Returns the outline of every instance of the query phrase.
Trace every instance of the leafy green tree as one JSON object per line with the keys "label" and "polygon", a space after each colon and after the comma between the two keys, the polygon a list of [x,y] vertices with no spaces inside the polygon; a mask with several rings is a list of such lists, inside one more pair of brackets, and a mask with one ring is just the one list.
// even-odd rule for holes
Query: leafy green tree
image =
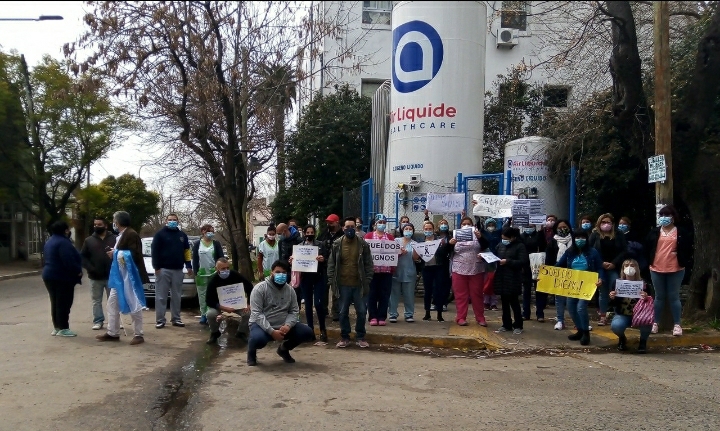
{"label": "leafy green tree", "polygon": [[22,107],[21,99],[22,89],[11,78],[10,74],[13,67],[13,60],[17,60],[0,52],[0,157],[0,191],[0,202],[17,201],[17,197],[23,195],[32,196],[32,189],[28,183],[19,181],[20,169],[16,162],[24,157],[26,162],[31,162],[27,142],[27,134],[25,126],[25,117]]}
{"label": "leafy green tree", "polygon": [[369,176],[370,158],[371,99],[360,95],[347,85],[338,88],[336,93],[325,96],[320,94],[304,109],[296,132],[289,136],[287,145],[289,184],[285,194],[278,194],[271,206],[274,218],[283,222],[294,215],[304,219],[314,214],[320,216],[332,213],[342,214],[343,188],[356,188]]}

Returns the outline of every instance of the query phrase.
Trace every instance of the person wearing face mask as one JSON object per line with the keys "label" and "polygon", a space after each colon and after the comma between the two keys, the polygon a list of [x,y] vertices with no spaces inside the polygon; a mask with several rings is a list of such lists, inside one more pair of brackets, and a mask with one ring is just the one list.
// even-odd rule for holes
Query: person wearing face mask
{"label": "person wearing face mask", "polygon": [[274,225],[270,225],[267,229],[264,242],[263,240],[258,247],[257,263],[258,273],[258,279],[261,281],[271,273],[271,264],[280,258],[278,243],[276,239],[276,229]]}
{"label": "person wearing face mask", "polygon": [[[571,245],[555,265],[557,267],[562,267],[571,269],[598,273],[598,279],[595,286],[601,286],[604,273],[603,262],[599,252],[588,244],[588,233],[584,230],[580,229],[570,234],[573,240]],[[589,301],[575,298],[567,297],[567,307],[577,329],[576,333],[568,336],[568,340],[575,341],[579,340],[581,345],[588,345],[590,342],[590,332],[589,317],[587,307]]]}
{"label": "person wearing face mask", "polygon": [[271,341],[279,341],[280,345],[276,351],[277,355],[281,357],[285,363],[295,363],[290,353],[294,348],[303,343],[310,342],[316,338],[310,327],[299,322],[299,308],[295,293],[291,286],[287,283],[290,277],[291,268],[288,262],[280,260],[273,263],[270,277],[253,288],[250,297],[250,336],[248,342],[247,362],[248,366],[257,366],[257,350],[264,348]]}
{"label": "person wearing face mask", "polygon": [[452,288],[454,293],[457,310],[456,323],[460,326],[467,326],[468,303],[471,301],[476,321],[480,326],[487,326],[483,304],[483,290],[484,280],[487,275],[485,262],[479,256],[479,252],[488,250],[489,246],[488,241],[482,236],[481,232],[474,228],[473,219],[464,216],[461,220],[461,229],[472,229],[474,236],[473,241],[464,241],[458,242],[456,238],[451,238],[449,242],[451,249]]}
{"label": "person wearing face mask", "polygon": [[[536,253],[544,253],[547,246],[544,236],[531,225],[523,227],[520,239],[525,245],[528,255]],[[523,320],[530,320],[531,316],[531,302],[532,292],[536,285],[536,280],[533,279],[532,269],[530,265],[530,260],[528,260],[528,265],[523,270]],[[544,311],[547,301],[547,294],[545,293],[536,291],[536,314],[538,322],[544,322]]]}
{"label": "person wearing face mask", "polygon": [[685,268],[689,266],[692,257],[693,241],[692,232],[676,224],[680,220],[679,215],[673,206],[667,205],[660,210],[657,222],[658,227],[652,229],[648,235],[645,247],[650,265],[650,274],[656,297],[654,302],[655,316],[655,322],[652,327],[652,333],[658,333],[658,325],[665,303],[669,303],[674,322],[674,326],[672,332],[673,336],[682,336],[681,317],[682,307],[680,299],[680,288],[685,275]]}
{"label": "person wearing face mask", "polygon": [[[172,298],[182,298],[182,284],[184,276],[183,269],[184,264],[189,277],[194,277],[191,261],[191,250],[187,235],[179,229],[179,220],[177,214],[171,213],[166,217],[166,225],[154,235],[151,247],[152,265],[155,271],[156,283],[155,281],[156,293],[155,309],[156,313],[156,329],[164,328],[166,324],[166,309],[168,296],[172,290]],[[171,300],[171,321],[173,326],[184,327],[180,314],[180,300]]]}
{"label": "person wearing face mask", "polygon": [[199,322],[202,326],[207,324],[205,297],[209,279],[215,271],[216,262],[220,258],[225,256],[220,241],[214,240],[215,232],[214,227],[209,224],[205,224],[200,229],[201,235],[201,239],[195,242],[192,249],[192,267],[196,277],[196,287],[198,294],[198,301],[200,305],[200,312],[201,316]]}
{"label": "person wearing face mask", "polygon": [[[332,248],[334,242],[339,238],[343,237],[344,233],[340,226],[340,218],[335,214],[329,214],[326,219],[327,228],[317,239],[323,243],[324,250],[329,253]],[[330,313],[334,322],[339,321],[339,301],[334,298],[330,308]],[[325,275],[328,282],[325,298],[325,303],[330,305],[330,294],[331,288],[329,284],[329,280],[326,273]],[[329,254],[326,258],[329,258]]]}
{"label": "person wearing face mask", "polygon": [[[447,294],[442,286],[447,270],[447,251],[438,247],[432,259],[426,262],[423,267],[422,272],[424,291],[424,301],[425,315],[422,320],[431,321],[431,311],[436,309],[438,321],[444,321],[442,314],[443,307],[447,298]],[[426,241],[430,241],[441,240],[441,247],[443,244],[443,239],[438,237],[436,233],[434,224],[430,221],[426,220],[423,225],[423,233]]]}
{"label": "person wearing face mask", "polygon": [[450,256],[453,247],[448,243],[452,237],[452,233],[449,228],[449,223],[447,219],[441,219],[438,223],[438,229],[436,232],[436,238],[442,241],[435,256],[438,266],[442,268],[438,275],[439,277],[436,287],[437,295],[442,308],[438,308],[435,304],[431,304],[431,311],[438,311],[437,320],[443,322],[442,312],[447,312],[448,306],[450,299],[451,287]]}
{"label": "person wearing face mask", "polygon": [[400,217],[399,224],[393,231],[392,234],[395,238],[402,238],[403,236],[403,230],[404,228],[410,221],[409,217],[406,215]]}
{"label": "person wearing face mask", "polygon": [[[618,350],[623,351],[627,350],[627,339],[625,335],[626,329],[632,325],[633,309],[638,300],[633,298],[616,297],[615,285],[609,294],[611,303],[615,310],[615,314],[611,322],[611,329],[618,337]],[[633,258],[623,261],[622,270],[619,280],[642,281],[638,264]],[[651,331],[651,325],[643,326],[638,327],[640,334],[638,353],[647,353],[647,344]],[[646,298],[649,294],[647,285],[643,282],[643,289],[640,294],[641,298]]]}
{"label": "person wearing face mask", "polygon": [[619,275],[618,271],[622,264],[625,258],[627,250],[627,243],[624,235],[616,230],[614,226],[614,219],[612,214],[607,213],[601,215],[598,219],[595,227],[589,238],[589,245],[597,250],[603,260],[603,282],[598,290],[599,314],[599,320],[598,325],[603,326],[607,324],[607,319],[606,314],[608,310],[609,302],[609,290],[615,285],[615,281]]}
{"label": "person wearing face mask", "polygon": [[[300,292],[305,302],[305,311],[307,324],[314,332],[313,305],[317,313],[320,333],[320,341],[326,344],[328,340],[326,326],[327,306],[324,302],[326,281],[325,278],[327,257],[329,253],[324,250],[322,242],[316,239],[316,231],[314,225],[309,225],[304,228],[304,239],[301,245],[318,247],[318,254],[316,258],[318,262],[318,268],[316,272],[303,272],[300,281]],[[293,256],[291,256],[290,263],[292,264]]]}
{"label": "person wearing face mask", "polygon": [[630,218],[626,216],[620,218],[618,225],[618,231],[624,234],[627,244],[627,249],[626,258],[636,260],[640,268],[641,276],[649,278],[649,266],[645,254],[644,246],[637,232],[632,229],[632,224]]}
{"label": "person wearing face mask", "polygon": [[[546,252],[545,265],[554,266],[572,244],[572,238],[569,220],[559,220],[554,227],[555,234],[553,238],[547,245]],[[565,329],[565,311],[567,298],[559,295],[555,295],[556,316],[557,320],[554,330],[561,330]],[[536,296],[542,294],[542,292],[536,292]]]}
{"label": "person wearing face mask", "polygon": [[50,300],[51,315],[54,329],[50,335],[66,337],[74,337],[78,335],[69,329],[69,316],[74,298],[75,285],[81,283],[82,275],[82,258],[67,236],[70,231],[68,224],[63,221],[57,221],[51,225],[52,236],[46,242],[43,249],[44,257],[44,265],[42,273],[42,278],[48,292]]}
{"label": "person wearing face mask", "polygon": [[[487,270],[484,277],[483,292],[485,310],[497,311],[497,297],[494,292],[493,288],[494,284],[494,279],[496,263],[486,265]],[[488,246],[490,250],[495,250],[501,241],[501,233],[497,228],[497,221],[491,217],[485,220],[483,225],[482,234],[483,238],[488,242]]]}
{"label": "person wearing face mask", "polygon": [[248,326],[248,320],[247,318],[249,309],[235,309],[220,305],[217,288],[237,284],[242,284],[248,302],[253,288],[253,284],[238,272],[230,268],[229,260],[225,257],[220,257],[215,264],[215,270],[208,282],[206,295],[203,304],[207,310],[206,314],[211,333],[210,337],[206,344],[215,344],[221,335],[219,327],[222,319],[222,312],[236,313],[242,317],[242,321],[235,335],[238,338],[247,338]]}
{"label": "person wearing face mask", "polygon": [[591,231],[593,228],[593,219],[592,215],[587,214],[580,217],[580,228],[584,230],[590,235]]}
{"label": "person wearing face mask", "polygon": [[414,225],[407,223],[403,229],[403,237],[395,240],[400,244],[400,253],[398,257],[398,263],[393,276],[392,287],[389,304],[389,321],[392,323],[397,323],[398,317],[398,307],[401,295],[404,305],[404,320],[409,323],[414,323],[414,300],[415,286],[417,279],[417,272],[415,263],[421,259],[412,247],[418,243],[412,239],[414,233]]}
{"label": "person wearing face mask", "polygon": [[543,228],[543,233],[547,245],[550,241],[554,236],[554,228],[557,222],[557,217],[551,214],[546,216],[546,220],[545,224]]}
{"label": "person wearing face mask", "polygon": [[[529,264],[529,258],[525,245],[519,237],[521,232],[516,228],[508,227],[502,230],[501,244],[494,250],[496,255],[500,258],[494,279],[494,292],[501,296],[502,312],[502,326],[495,331],[499,333],[508,331],[512,331],[516,336],[523,332],[523,320],[518,296],[522,293],[523,271]],[[511,315],[511,310],[514,317],[514,322]]]}
{"label": "person wearing face mask", "polygon": [[[378,265],[374,265],[373,269],[374,273],[370,285],[368,300],[368,313],[370,326],[386,326],[389,302],[392,288],[392,278],[395,267]],[[377,214],[375,218],[375,230],[365,235],[365,239],[379,240],[391,242],[395,241],[394,236],[386,232],[387,226],[387,217],[383,214]]]}
{"label": "person wearing face mask", "polygon": [[85,239],[80,253],[82,257],[83,266],[86,270],[90,281],[93,318],[92,330],[98,330],[102,329],[105,319],[102,302],[103,296],[104,292],[107,298],[110,294],[108,283],[112,258],[107,255],[107,249],[114,248],[116,241],[116,236],[112,233],[108,231],[108,226],[106,221],[100,217],[96,217],[93,222],[93,234]]}
{"label": "person wearing face mask", "polygon": [[293,226],[282,223],[278,224],[276,229],[277,235],[277,240],[279,243],[280,260],[288,261],[292,253],[294,245],[298,245],[302,242],[300,230]]}

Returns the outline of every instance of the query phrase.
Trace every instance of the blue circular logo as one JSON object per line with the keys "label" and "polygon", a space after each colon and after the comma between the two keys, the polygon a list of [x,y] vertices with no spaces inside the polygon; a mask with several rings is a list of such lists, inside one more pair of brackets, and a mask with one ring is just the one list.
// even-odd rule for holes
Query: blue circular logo
{"label": "blue circular logo", "polygon": [[431,81],[438,73],[442,64],[444,51],[441,37],[435,29],[426,22],[416,20],[402,24],[393,31],[392,81],[396,90],[402,93],[408,93],[421,89]]}

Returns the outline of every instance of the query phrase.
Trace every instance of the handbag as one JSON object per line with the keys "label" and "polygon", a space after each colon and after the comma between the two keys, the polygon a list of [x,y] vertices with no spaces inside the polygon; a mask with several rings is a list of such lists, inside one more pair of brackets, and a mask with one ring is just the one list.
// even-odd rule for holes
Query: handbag
{"label": "handbag", "polygon": [[291,275],[290,284],[294,289],[296,289],[300,287],[301,274],[303,274],[299,271],[291,271]]}
{"label": "handbag", "polygon": [[653,324],[654,320],[654,299],[650,296],[639,299],[633,308],[632,327],[637,328],[643,326],[649,326]]}

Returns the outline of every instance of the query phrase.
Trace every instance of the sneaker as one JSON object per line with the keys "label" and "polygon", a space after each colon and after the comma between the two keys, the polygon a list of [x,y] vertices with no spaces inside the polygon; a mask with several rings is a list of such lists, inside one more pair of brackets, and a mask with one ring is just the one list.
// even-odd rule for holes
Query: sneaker
{"label": "sneaker", "polygon": [[367,348],[369,347],[369,343],[363,339],[360,339],[356,341],[356,345],[361,348]]}
{"label": "sneaker", "polygon": [[476,322],[479,323],[477,324],[483,327],[487,327],[487,324],[485,320],[484,320]]}
{"label": "sneaker", "polygon": [[378,322],[378,326],[386,326],[386,322],[385,320],[381,320]]}
{"label": "sneaker", "polygon": [[443,312],[447,312],[448,311],[448,307],[449,306],[445,305],[441,308],[443,308]]}
{"label": "sneaker", "polygon": [[204,315],[200,317],[199,324],[201,325],[208,325],[207,317]]}
{"label": "sneaker", "polygon": [[99,330],[103,328],[103,324],[101,321],[100,323],[96,323],[92,326],[92,330]]}
{"label": "sneaker", "polygon": [[337,348],[345,348],[349,346],[351,344],[349,339],[341,339],[336,345]]}
{"label": "sneaker", "polygon": [[405,320],[408,323],[413,323],[415,322],[413,317],[406,317]]}
{"label": "sneaker", "polygon": [[504,327],[502,326],[500,327],[496,330],[493,332],[498,333],[508,332],[508,330]]}
{"label": "sneaker", "polygon": [[103,342],[106,341],[119,341],[121,337],[117,336],[112,336],[107,333],[104,333],[104,334],[96,336],[95,338],[99,341]]}
{"label": "sneaker", "polygon": [[435,305],[431,305],[430,307],[430,311],[434,311],[436,310],[436,306]]}
{"label": "sneaker", "polygon": [[485,304],[484,306],[484,310],[486,311],[490,311],[490,306],[489,304]]}
{"label": "sneaker", "polygon": [[392,317],[392,315],[389,319],[389,322],[392,323],[397,323],[397,317]]}
{"label": "sneaker", "polygon": [[459,320],[458,322],[457,320],[457,324],[460,326],[468,326],[468,325],[467,321],[463,320]]}
{"label": "sneaker", "polygon": [[537,320],[538,323],[544,323],[545,321],[545,319],[541,317],[538,317]]}
{"label": "sneaker", "polygon": [[378,324],[378,320],[376,319],[371,319],[369,323],[370,326],[377,326]]}
{"label": "sneaker", "polygon": [[659,330],[658,325],[657,323],[653,323],[651,331],[652,334],[657,334]]}
{"label": "sneaker", "polygon": [[492,305],[490,308],[491,311],[498,311],[498,307],[496,305]]}
{"label": "sneaker", "polygon": [[181,327],[185,327],[185,325],[181,320],[177,320],[172,322],[172,326]]}
{"label": "sneaker", "polygon": [[682,336],[682,327],[679,325],[674,325],[672,333],[673,336]]}
{"label": "sneaker", "polygon": [[52,336],[56,336],[60,330],[61,329],[55,328],[54,328],[50,335]]}
{"label": "sneaker", "polygon": [[76,333],[68,329],[61,329],[63,330],[59,330],[56,335],[58,336],[67,337],[76,337],[77,335]]}
{"label": "sneaker", "polygon": [[165,327],[165,322],[157,322],[155,326],[157,328],[155,329],[160,329]]}
{"label": "sneaker", "polygon": [[144,343],[144,337],[140,336],[134,336],[130,343],[128,344],[132,345],[136,345]]}
{"label": "sneaker", "polygon": [[517,328],[513,330],[513,334],[518,335],[522,334],[523,333],[523,329],[519,328]]}
{"label": "sneaker", "polygon": [[563,322],[559,321],[554,325],[554,330],[561,330],[565,329],[565,326]]}

